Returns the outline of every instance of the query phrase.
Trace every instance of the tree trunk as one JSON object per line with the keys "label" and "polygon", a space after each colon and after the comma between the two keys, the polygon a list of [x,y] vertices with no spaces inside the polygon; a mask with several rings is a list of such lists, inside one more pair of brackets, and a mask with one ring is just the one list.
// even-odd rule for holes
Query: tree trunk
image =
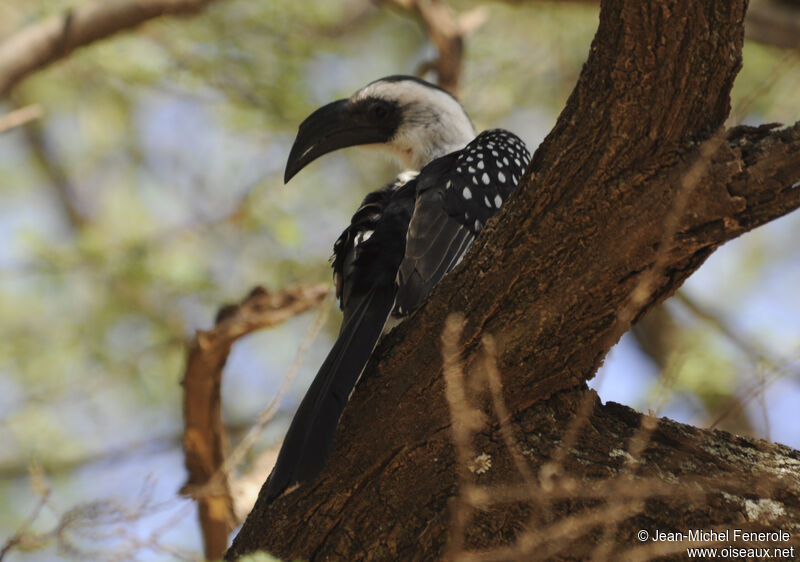
{"label": "tree trunk", "polygon": [[[640,316],[674,292],[718,245],[800,206],[800,123],[782,131],[771,127],[722,129],[730,110],[729,92],[741,64],[744,0],[673,1],[610,0],[601,2],[599,27],[583,72],[556,125],[535,154],[523,186],[473,246],[464,262],[442,282],[424,308],[381,341],[344,413],[330,460],[318,480],[267,505],[259,499],[227,555],[229,559],[263,548],[287,559],[523,559],[554,557],[612,559],[648,557],[685,551],[689,543],[638,542],[637,531],[748,528],[781,529],[792,534],[788,541],[769,543],[770,548],[796,545],[800,532],[800,453],[776,445],[641,416],[618,404],[601,405],[586,385],[609,350]],[[462,312],[466,321],[446,320],[451,312]],[[492,382],[495,369],[502,378],[502,391]],[[721,546],[746,546],[732,538]]]}

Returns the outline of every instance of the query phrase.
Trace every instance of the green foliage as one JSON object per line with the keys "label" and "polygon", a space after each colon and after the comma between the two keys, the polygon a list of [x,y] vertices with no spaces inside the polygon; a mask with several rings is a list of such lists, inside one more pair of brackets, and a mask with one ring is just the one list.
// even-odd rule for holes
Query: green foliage
{"label": "green foliage", "polygon": [[[167,438],[175,451],[180,444],[180,387],[186,342],[196,329],[208,328],[219,305],[240,299],[256,284],[271,288],[330,279],[326,262],[332,243],[366,189],[380,186],[394,171],[388,164],[364,158],[362,152],[327,157],[283,187],[282,168],[296,125],[314,106],[347,94],[370,79],[393,73],[411,73],[434,53],[418,23],[401,13],[351,2],[234,0],[216,3],[205,13],[189,19],[163,19],[73,53],[68,59],[30,77],[16,92],[16,104],[37,103],[43,107],[44,163],[20,129],[0,138],[0,469],[7,481],[0,489],[1,538],[25,518],[31,502],[14,500],[31,457],[50,472],[64,472],[62,489],[85,495],[70,470],[136,443]],[[597,12],[592,6],[533,3],[521,7],[492,2],[487,23],[468,39],[461,97],[479,128],[533,120],[524,135],[532,142],[545,135],[577,79],[596,26]],[[764,47],[748,45],[734,105],[756,93],[751,110],[758,120],[796,120],[800,73],[796,60]],[[264,395],[253,411],[235,411],[235,419],[252,419],[269,398],[310,319],[270,332],[269,339],[280,353],[248,351],[250,369],[233,369],[226,399],[226,407],[236,409],[253,390]],[[681,389],[698,392],[697,385],[711,385],[714,393],[731,393],[732,379],[703,377],[703,372],[729,373],[731,360],[724,349],[698,346],[681,366]],[[6,0],[0,11],[0,37],[74,4],[66,0]],[[52,170],[64,171],[69,199],[84,222],[67,222]],[[164,471],[181,480],[179,463],[151,470],[146,460],[123,455],[123,462],[141,463],[141,473]],[[246,558],[252,562],[275,560],[264,553]],[[463,12],[479,3],[453,2]],[[310,358],[301,382],[316,366]]]}

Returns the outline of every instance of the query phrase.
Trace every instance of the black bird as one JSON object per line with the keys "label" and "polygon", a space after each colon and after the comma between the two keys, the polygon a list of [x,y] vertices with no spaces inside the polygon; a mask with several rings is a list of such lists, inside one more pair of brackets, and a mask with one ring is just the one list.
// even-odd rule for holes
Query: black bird
{"label": "black bird", "polygon": [[336,101],[317,109],[301,124],[288,160],[284,178],[286,182],[312,161],[328,152],[355,145],[371,145],[387,150],[413,171],[402,172],[393,182],[367,196],[334,246],[333,267],[337,296],[343,313],[342,330],[297,410],[264,491],[268,502],[298,483],[311,481],[319,474],[328,455],[341,414],[381,334],[393,323],[414,311],[446,273],[456,266],[484,225],[515,189],[531,157],[528,149],[515,134],[500,129],[485,131],[476,137],[471,121],[458,101],[447,92],[427,82],[410,76],[390,76],[368,84],[349,98]]}

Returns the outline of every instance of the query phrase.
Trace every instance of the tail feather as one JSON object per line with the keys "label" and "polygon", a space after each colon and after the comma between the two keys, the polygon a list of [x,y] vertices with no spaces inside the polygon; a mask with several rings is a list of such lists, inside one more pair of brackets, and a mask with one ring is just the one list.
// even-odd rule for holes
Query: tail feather
{"label": "tail feather", "polygon": [[377,342],[394,303],[394,287],[377,287],[368,293],[348,316],[348,320],[342,327],[336,342],[323,363],[302,401],[292,421],[279,453],[277,461],[265,485],[264,493],[268,501],[277,497],[286,489],[296,483],[310,481],[319,474],[330,451],[340,416]]}

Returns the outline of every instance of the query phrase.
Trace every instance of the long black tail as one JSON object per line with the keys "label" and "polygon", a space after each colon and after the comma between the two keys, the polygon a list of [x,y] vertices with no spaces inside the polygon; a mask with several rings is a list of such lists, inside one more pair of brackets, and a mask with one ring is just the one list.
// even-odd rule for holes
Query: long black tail
{"label": "long black tail", "polygon": [[340,416],[357,381],[379,338],[394,303],[394,287],[376,287],[359,302],[342,327],[336,342],[318,372],[302,401],[292,421],[279,453],[277,461],[262,492],[270,502],[291,485],[312,480],[320,473],[329,453]]}

